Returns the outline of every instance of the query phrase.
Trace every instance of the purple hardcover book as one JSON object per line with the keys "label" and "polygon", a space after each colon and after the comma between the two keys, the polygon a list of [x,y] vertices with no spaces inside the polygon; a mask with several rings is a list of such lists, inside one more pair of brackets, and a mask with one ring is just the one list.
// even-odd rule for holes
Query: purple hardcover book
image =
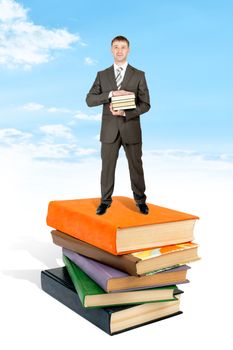
{"label": "purple hardcover book", "polygon": [[[63,254],[69,258],[72,261],[79,267],[91,278],[102,288],[108,293],[107,287],[108,279],[129,277],[130,275],[126,273],[114,268],[96,261],[92,259],[85,257],[77,253],[72,251],[62,247]],[[134,288],[128,288],[120,291],[138,290],[141,289],[146,289],[165,286],[174,285],[173,283],[167,283],[162,285],[156,285]],[[188,265],[183,265],[172,269],[174,270],[172,271],[186,270],[190,268]],[[181,282],[177,281],[175,284],[186,283],[190,281],[186,280]],[[159,273],[169,273],[170,269],[165,271],[157,272]]]}

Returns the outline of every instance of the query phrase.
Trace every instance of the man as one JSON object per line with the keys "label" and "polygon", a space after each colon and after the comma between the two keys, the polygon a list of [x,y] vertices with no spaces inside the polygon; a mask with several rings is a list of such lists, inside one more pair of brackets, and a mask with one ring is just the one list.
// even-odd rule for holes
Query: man
{"label": "man", "polygon": [[[130,51],[130,45],[128,39],[122,36],[116,36],[111,43],[111,49],[114,59],[114,64],[110,67],[102,71],[98,72],[94,83],[87,95],[86,102],[89,107],[103,105],[102,120],[100,136],[101,146],[102,169],[101,174],[101,202],[97,209],[96,214],[100,215],[105,213],[112,203],[112,194],[114,189],[115,169],[120,147],[123,145],[127,158],[129,167],[131,183],[134,199],[141,213],[148,214],[149,210],[146,204],[145,186],[144,175],[141,157],[142,157],[142,142],[140,122],[140,115],[146,112],[150,109],[150,102],[149,93],[144,72],[140,71],[128,64],[127,57]],[[114,111],[112,107],[111,100],[112,96],[126,95],[133,92],[135,94],[136,108],[127,110],[122,110]]]}

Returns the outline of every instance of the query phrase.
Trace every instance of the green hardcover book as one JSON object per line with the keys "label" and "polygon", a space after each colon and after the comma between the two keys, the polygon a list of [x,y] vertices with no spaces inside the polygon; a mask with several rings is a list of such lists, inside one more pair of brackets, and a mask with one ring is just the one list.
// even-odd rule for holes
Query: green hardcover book
{"label": "green hardcover book", "polygon": [[110,293],[106,292],[87,275],[74,263],[70,259],[63,255],[63,260],[79,297],[81,302],[84,307],[89,308],[105,307],[109,306],[124,305],[137,304],[153,302],[161,302],[168,301],[177,300],[176,295],[181,293],[175,285],[171,286],[142,290],[122,292]]}

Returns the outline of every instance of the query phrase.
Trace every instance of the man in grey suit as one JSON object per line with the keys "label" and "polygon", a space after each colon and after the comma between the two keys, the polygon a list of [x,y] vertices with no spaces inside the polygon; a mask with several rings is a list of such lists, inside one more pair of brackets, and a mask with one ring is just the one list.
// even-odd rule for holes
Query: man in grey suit
{"label": "man in grey suit", "polygon": [[[101,174],[101,202],[97,209],[96,214],[100,215],[105,213],[112,203],[112,194],[114,189],[115,169],[120,147],[123,145],[128,161],[131,183],[134,199],[141,213],[148,214],[149,209],[146,204],[145,185],[143,168],[141,159],[142,155],[142,139],[140,123],[140,115],[146,112],[150,109],[150,102],[149,93],[144,72],[133,67],[127,63],[127,59],[130,49],[128,39],[122,36],[117,36],[112,40],[111,49],[114,59],[114,64],[110,67],[97,73],[97,76],[87,96],[86,101],[89,107],[103,105],[102,120],[100,136],[101,146],[102,169]],[[132,109],[114,111],[112,107],[111,100],[112,96],[126,95],[133,92],[135,95],[136,108]]]}

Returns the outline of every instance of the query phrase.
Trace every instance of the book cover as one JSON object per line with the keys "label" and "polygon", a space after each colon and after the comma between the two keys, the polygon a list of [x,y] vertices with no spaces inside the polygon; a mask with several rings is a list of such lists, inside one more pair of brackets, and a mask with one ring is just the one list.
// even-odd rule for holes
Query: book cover
{"label": "book cover", "polygon": [[68,258],[63,255],[63,260],[76,290],[79,296],[81,302],[84,307],[101,307],[121,305],[138,304],[149,302],[162,302],[176,300],[175,295],[179,294],[180,290],[175,286],[171,286],[156,288],[145,290],[123,292],[113,293],[107,293],[93,280],[82,270]]}
{"label": "book cover", "polygon": [[167,318],[182,314],[182,313],[177,306],[177,310],[166,310],[168,305],[172,303],[174,309],[176,302],[171,302],[163,303],[164,310],[163,315],[157,316],[154,311],[154,319],[139,318],[133,322],[135,326],[127,326],[129,327],[121,326],[114,329],[112,320],[114,315],[121,315],[121,312],[127,312],[127,310],[139,310],[142,314],[149,309],[153,310],[153,308],[158,307],[158,303],[146,304],[146,310],[144,310],[144,305],[118,307],[106,308],[88,309],[83,307],[68,273],[65,267],[43,270],[41,273],[41,284],[42,290],[73,311],[103,331],[110,335],[115,335],[148,324],[163,320]]}
{"label": "book cover", "polygon": [[[188,223],[188,232],[193,229],[194,222],[198,217],[193,215],[162,207],[152,204],[148,204],[150,211],[149,215],[142,215],[138,210],[133,199],[121,196],[113,197],[113,202],[107,213],[102,216],[96,215],[96,208],[98,207],[100,199],[98,198],[81,199],[52,201],[49,203],[47,217],[47,225],[84,241],[104,250],[116,255],[153,248],[157,246],[167,245],[168,236],[172,234],[173,230],[167,231],[170,233],[164,236],[165,242],[158,241],[156,245],[148,241],[150,236],[145,233],[148,226],[155,225],[160,229],[162,224],[177,223],[183,222]],[[125,239],[124,243],[135,244],[132,248],[120,248],[118,240]],[[138,241],[135,243],[135,228],[141,228],[144,232],[140,231]],[[142,237],[146,241],[142,244],[140,240]],[[128,229],[127,234],[123,234],[124,229]],[[153,238],[157,235],[155,231]],[[179,241],[173,243],[184,243]]]}
{"label": "book cover", "polygon": [[62,249],[63,254],[67,257],[81,269],[93,280],[106,292],[108,292],[108,287],[107,289],[108,281],[109,279],[114,278],[121,278],[128,277],[129,275],[119,270],[112,268],[111,266],[105,265],[89,258],[83,256],[79,254],[65,248]]}
{"label": "book cover", "polygon": [[137,258],[132,256],[132,254],[118,255],[114,255],[108,252],[83,241],[58,230],[52,230],[51,232],[53,243],[61,247],[63,247],[81,254],[87,257],[91,258],[95,260],[111,266],[122,271],[124,271],[131,275],[137,276],[136,265],[137,261],[141,261]]}
{"label": "book cover", "polygon": [[[146,250],[138,253],[134,253],[116,256],[96,247],[71,236],[60,231],[56,230],[52,230],[51,232],[53,243],[59,246],[78,253],[82,255],[107,265],[111,266],[128,274],[134,276],[141,276],[146,273],[140,274],[140,264],[144,262],[155,258],[155,260],[161,256],[166,255],[172,254],[173,252],[186,251],[186,249],[195,249],[199,246],[195,243],[189,242],[186,244],[178,245],[166,246],[161,250],[162,247],[151,250]],[[171,266],[165,268],[163,267],[148,269],[147,273],[157,270],[164,271],[174,267],[174,265],[169,265]],[[175,266],[180,265],[184,265],[189,261],[185,261],[181,264],[176,263]],[[139,254],[139,257],[136,255]],[[140,258],[140,254],[142,255]],[[181,262],[181,258],[179,261]]]}
{"label": "book cover", "polygon": [[[186,265],[162,272],[150,274],[146,276],[140,277],[135,277],[121,271],[113,268],[107,265],[103,264],[74,252],[63,247],[63,254],[67,257],[81,269],[93,280],[106,292],[122,291],[126,291],[160,287],[165,286],[184,283],[189,281],[186,279],[173,278],[173,280],[169,281],[169,276],[172,270],[172,275],[177,272],[184,271],[190,268]],[[163,281],[159,283],[161,274],[165,274],[166,276]],[[111,282],[113,282],[113,286],[112,286]]]}

